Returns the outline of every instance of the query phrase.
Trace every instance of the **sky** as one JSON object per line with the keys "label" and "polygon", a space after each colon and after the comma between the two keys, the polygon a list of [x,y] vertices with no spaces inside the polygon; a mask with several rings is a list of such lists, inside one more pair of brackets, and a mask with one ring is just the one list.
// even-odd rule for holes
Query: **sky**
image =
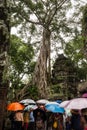
{"label": "sky", "polygon": [[83,5],[87,4],[87,0],[71,0],[74,6],[76,3],[81,3]]}

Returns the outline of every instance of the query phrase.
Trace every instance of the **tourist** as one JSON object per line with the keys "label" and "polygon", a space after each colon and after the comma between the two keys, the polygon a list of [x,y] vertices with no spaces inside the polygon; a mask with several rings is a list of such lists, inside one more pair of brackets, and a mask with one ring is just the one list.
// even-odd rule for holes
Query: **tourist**
{"label": "tourist", "polygon": [[37,109],[33,111],[33,113],[35,120],[35,124],[36,130],[41,129],[41,130],[45,130],[46,126],[45,127],[46,116],[46,112],[39,107]]}
{"label": "tourist", "polygon": [[28,130],[29,120],[29,111],[25,110],[23,115],[24,121],[24,130]]}
{"label": "tourist", "polygon": [[11,124],[11,130],[14,130],[14,119],[15,113],[16,112],[12,111],[9,116],[9,117]]}
{"label": "tourist", "polygon": [[30,109],[29,114],[29,121],[28,130],[35,130],[35,120],[33,114],[33,109]]}
{"label": "tourist", "polygon": [[24,121],[23,116],[23,112],[19,110],[20,111],[15,111],[14,120],[14,130],[22,130],[23,129]]}
{"label": "tourist", "polygon": [[63,130],[64,129],[63,120],[63,114],[59,113],[54,113],[53,116],[54,114],[53,118],[53,122],[52,129],[55,130]]}
{"label": "tourist", "polygon": [[81,114],[80,116],[79,110],[71,110],[72,115],[71,118],[71,129],[76,130],[82,130],[81,121]]}

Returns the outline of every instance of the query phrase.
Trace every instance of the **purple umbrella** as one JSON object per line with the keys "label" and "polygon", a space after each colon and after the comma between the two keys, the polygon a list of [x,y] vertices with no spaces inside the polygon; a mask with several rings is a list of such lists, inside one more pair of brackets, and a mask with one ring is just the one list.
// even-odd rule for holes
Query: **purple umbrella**
{"label": "purple umbrella", "polygon": [[84,93],[82,96],[82,98],[87,98],[87,93]]}

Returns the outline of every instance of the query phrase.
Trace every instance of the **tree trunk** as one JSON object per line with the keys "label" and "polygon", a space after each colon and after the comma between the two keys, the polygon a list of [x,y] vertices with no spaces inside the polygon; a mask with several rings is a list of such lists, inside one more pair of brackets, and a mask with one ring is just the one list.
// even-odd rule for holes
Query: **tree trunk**
{"label": "tree trunk", "polygon": [[0,0],[0,107],[1,105],[0,110],[0,130],[3,130],[3,125],[5,117],[6,106],[6,102],[7,98],[6,99],[7,95],[8,86],[7,73],[7,55],[9,43],[9,24],[8,11],[9,11],[6,5],[6,3],[7,5],[6,0]]}
{"label": "tree trunk", "polygon": [[50,36],[51,34],[48,28],[48,30],[46,29],[44,29],[43,32],[43,36],[42,45],[40,51],[39,57],[36,65],[33,79],[33,83],[38,87],[39,93],[39,97],[44,98],[46,98],[48,94],[47,91],[47,67],[50,65],[46,63],[49,63],[50,53],[49,54],[50,48]]}

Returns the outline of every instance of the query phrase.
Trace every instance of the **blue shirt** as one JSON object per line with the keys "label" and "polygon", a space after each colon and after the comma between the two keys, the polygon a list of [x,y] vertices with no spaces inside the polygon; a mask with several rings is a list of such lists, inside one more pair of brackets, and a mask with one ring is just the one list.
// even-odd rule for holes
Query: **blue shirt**
{"label": "blue shirt", "polygon": [[34,119],[33,112],[30,112],[30,118],[29,122],[34,122],[35,120]]}

